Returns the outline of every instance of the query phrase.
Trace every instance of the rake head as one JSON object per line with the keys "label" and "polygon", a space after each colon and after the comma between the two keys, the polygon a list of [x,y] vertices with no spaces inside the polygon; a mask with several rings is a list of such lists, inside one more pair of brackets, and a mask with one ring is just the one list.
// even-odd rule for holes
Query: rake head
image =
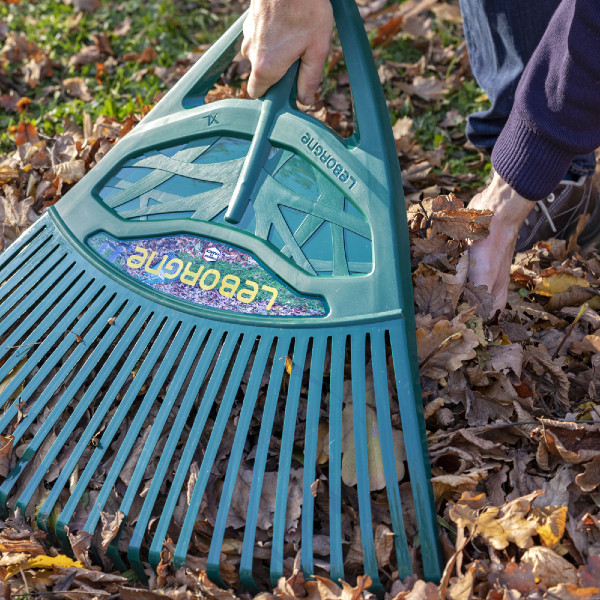
{"label": "rake head", "polygon": [[[439,579],[440,558],[417,371],[406,228],[397,162],[374,66],[363,58],[370,51],[355,6],[336,0],[334,6],[355,96],[357,134],[345,141],[293,107],[293,72],[262,101],[224,101],[206,106],[202,99],[235,52],[241,28],[240,20],[140,124],[84,179],[0,257],[0,433],[4,438],[4,479],[0,485],[0,512],[19,510],[78,557],[84,549],[124,570],[133,568],[143,580],[159,565],[164,547],[173,554],[174,567],[201,567],[220,586],[240,583],[252,592],[290,572],[297,553],[306,576],[319,572],[337,580],[362,571],[372,578],[375,591],[383,591],[380,575],[390,564],[403,578],[414,570],[409,545],[418,534],[425,577]],[[404,479],[403,445],[417,518],[404,521],[399,481]],[[393,535],[394,555],[382,551],[373,533]]]}

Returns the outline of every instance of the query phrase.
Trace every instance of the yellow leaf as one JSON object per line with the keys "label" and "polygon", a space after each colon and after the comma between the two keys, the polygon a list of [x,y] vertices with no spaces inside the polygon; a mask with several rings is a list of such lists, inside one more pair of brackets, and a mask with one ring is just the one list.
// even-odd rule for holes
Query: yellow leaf
{"label": "yellow leaf", "polygon": [[51,557],[46,555],[40,555],[30,559],[26,562],[11,566],[7,570],[7,578],[12,576],[22,570],[31,569],[46,569],[74,567],[81,568],[85,568],[82,562],[73,560],[62,554],[55,557]]}
{"label": "yellow leaf", "polygon": [[557,544],[561,539],[565,532],[568,509],[566,506],[560,506],[558,507],[549,507],[545,509],[538,509],[534,510],[534,514],[539,517],[540,521],[536,531],[539,535],[544,546],[551,548]]}
{"label": "yellow leaf", "polygon": [[574,286],[583,287],[589,287],[589,283],[583,279],[572,274],[572,273],[563,272],[559,273],[556,273],[547,277],[543,277],[540,283],[535,286],[534,291],[537,294],[547,296],[551,296],[568,291]]}

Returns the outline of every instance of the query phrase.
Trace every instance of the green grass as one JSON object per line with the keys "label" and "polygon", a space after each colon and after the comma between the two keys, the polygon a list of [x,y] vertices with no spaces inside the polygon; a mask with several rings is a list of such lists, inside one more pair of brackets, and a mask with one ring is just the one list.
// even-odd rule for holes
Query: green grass
{"label": "green grass", "polygon": [[[81,125],[85,110],[94,120],[101,115],[122,119],[143,106],[154,104],[156,93],[166,91],[166,83],[153,71],[157,67],[171,68],[190,52],[197,51],[216,40],[237,15],[229,13],[231,9],[223,2],[223,14],[213,13],[204,0],[191,0],[185,3],[168,1],[142,2],[138,0],[125,0],[121,2],[104,2],[102,7],[94,13],[79,13],[71,6],[56,0],[40,0],[36,3],[23,1],[17,4],[0,4],[0,19],[7,21],[10,31],[25,34],[28,40],[34,43],[53,60],[54,75],[41,80],[34,88],[28,87],[22,79],[22,69],[28,58],[13,64],[3,61],[3,73],[6,78],[18,83],[24,95],[34,101],[21,118],[33,121],[41,132],[50,136],[61,132],[64,118],[68,117]],[[115,56],[102,55],[100,60],[107,65],[107,73],[97,81],[96,63],[80,66],[69,65],[69,59],[80,51],[82,47],[94,44],[93,34],[107,34]],[[63,80],[72,77],[83,77],[93,98],[89,103],[70,97],[60,87]],[[6,131],[19,121],[19,115],[0,110],[0,153],[11,149],[12,141]],[[156,50],[157,56],[148,65],[122,59],[128,54],[140,53],[149,46]],[[122,37],[113,33],[126,18],[130,18],[132,22],[129,32]]]}

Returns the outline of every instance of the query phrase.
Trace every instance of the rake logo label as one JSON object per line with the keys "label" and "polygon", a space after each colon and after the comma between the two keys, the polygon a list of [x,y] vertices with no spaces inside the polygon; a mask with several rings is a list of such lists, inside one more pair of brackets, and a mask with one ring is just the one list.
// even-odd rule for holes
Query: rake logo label
{"label": "rake logo label", "polygon": [[248,314],[295,317],[324,316],[327,312],[325,302],[317,298],[300,296],[272,275],[250,255],[235,248],[211,240],[189,235],[181,235],[147,239],[129,240],[118,240],[105,233],[95,235],[88,240],[89,246],[116,268],[142,284],[174,297],[203,306]]}

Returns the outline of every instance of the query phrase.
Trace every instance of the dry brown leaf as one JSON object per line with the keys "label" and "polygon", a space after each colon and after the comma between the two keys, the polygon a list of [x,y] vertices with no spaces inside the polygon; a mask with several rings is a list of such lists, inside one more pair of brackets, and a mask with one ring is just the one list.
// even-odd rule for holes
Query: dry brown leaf
{"label": "dry brown leaf", "polygon": [[534,575],[547,587],[551,587],[560,584],[569,584],[573,585],[577,584],[578,580],[576,569],[573,565],[549,548],[536,546],[527,550],[521,558],[522,562],[532,565]]}
{"label": "dry brown leaf", "polygon": [[396,35],[400,31],[404,19],[402,15],[398,16],[392,16],[382,25],[378,28],[377,33],[372,43],[372,47],[384,46],[384,47],[391,43]]}
{"label": "dry brown leaf", "polygon": [[[465,361],[475,358],[476,354],[474,350],[479,344],[475,333],[463,324],[454,325],[444,319],[435,323],[431,329],[420,328],[416,331],[419,361],[422,365],[422,374],[433,379],[439,379],[447,376],[449,372],[458,370]],[[445,345],[446,340],[458,334],[460,335]]]}
{"label": "dry brown leaf", "polygon": [[[0,477],[6,477],[8,474],[10,469],[10,465],[13,448],[14,436],[12,435],[4,436],[0,435]],[[4,551],[1,545],[1,540],[0,543],[0,550]]]}
{"label": "dry brown leaf", "polygon": [[575,481],[584,492],[590,492],[597,488],[600,483],[600,456],[597,456],[589,462],[585,464],[585,469],[584,473],[580,473],[576,476]]}
{"label": "dry brown leaf", "polygon": [[78,181],[84,177],[86,171],[85,162],[80,159],[71,161],[60,163],[53,166],[52,170],[55,175],[67,183],[72,183]]}
{"label": "dry brown leaf", "polygon": [[121,511],[117,511],[116,514],[111,514],[105,511],[101,511],[100,515],[102,524],[101,537],[101,546],[103,550],[106,550],[110,544],[115,538],[119,532],[120,528],[125,516]]}
{"label": "dry brown leaf", "polygon": [[476,510],[461,498],[450,510],[450,517],[458,526],[467,528],[472,535],[479,535],[496,550],[503,550],[512,542],[521,548],[530,548],[533,544],[532,536],[536,534],[537,520],[529,514],[533,500],[543,492],[537,491],[516,499],[506,504],[502,507],[489,507],[481,511]]}
{"label": "dry brown leaf", "polygon": [[441,600],[440,592],[438,586],[431,582],[425,582],[419,579],[415,584],[412,590],[403,596],[403,600]]}
{"label": "dry brown leaf", "polygon": [[71,96],[78,98],[87,102],[93,100],[86,83],[84,79],[79,77],[63,79],[62,86],[64,91]]}
{"label": "dry brown leaf", "polygon": [[392,552],[394,549],[395,534],[385,525],[381,524],[376,527],[374,538],[375,551],[378,565],[383,569],[389,565]]}
{"label": "dry brown leaf", "polygon": [[40,141],[36,129],[33,124],[28,122],[20,121],[17,126],[15,141],[17,148],[26,144],[35,144]]}
{"label": "dry brown leaf", "polygon": [[442,99],[450,88],[446,81],[433,77],[424,77],[418,74],[413,80],[412,84],[409,84],[402,82],[398,84],[399,89],[410,95],[415,95],[427,101],[437,100]]}
{"label": "dry brown leaf", "polygon": [[489,235],[489,227],[493,214],[491,211],[487,211],[464,208],[457,209],[438,211],[433,214],[431,220],[433,231],[446,234],[453,239],[461,241],[469,240],[476,241],[484,239]]}
{"label": "dry brown leaf", "polygon": [[549,589],[548,590],[548,594],[544,596],[544,600],[600,600],[600,588],[595,587],[589,588],[581,588],[579,585],[562,583]]}
{"label": "dry brown leaf", "polygon": [[[376,410],[371,406],[374,404],[373,391],[367,392],[366,421],[365,425],[366,431],[369,485],[371,492],[385,488],[386,483]],[[342,414],[343,431],[342,436],[342,464],[341,477],[346,485],[353,486],[357,484],[357,479],[353,411],[353,406],[352,402],[347,402]],[[404,462],[406,457],[402,432],[396,429],[392,431],[396,471],[398,482],[403,479],[405,472]]]}
{"label": "dry brown leaf", "polygon": [[535,579],[531,565],[527,563],[519,564],[510,561],[505,567],[503,571],[497,574],[498,583],[504,588],[512,591],[513,590],[521,594],[525,594],[537,590],[538,586]]}
{"label": "dry brown leaf", "polygon": [[148,46],[141,52],[137,61],[141,64],[147,64],[152,62],[158,55],[157,51],[152,46]]}
{"label": "dry brown leaf", "polygon": [[555,388],[555,398],[559,404],[565,407],[570,407],[569,395],[570,383],[568,377],[562,369],[561,362],[562,359],[553,359],[548,353],[547,349],[542,345],[536,346],[530,345],[525,349],[524,356],[524,360],[529,361],[534,361],[544,369],[546,373],[553,381]]}
{"label": "dry brown leaf", "polygon": [[488,347],[487,351],[490,355],[490,359],[484,364],[484,373],[497,372],[501,372],[506,373],[511,370],[519,379],[521,376],[521,370],[523,359],[523,347],[519,344],[506,344],[504,345]]}
{"label": "dry brown leaf", "polygon": [[83,47],[74,55],[69,59],[69,65],[74,66],[80,66],[94,63],[99,62],[102,56],[100,50],[97,45],[89,45]]}
{"label": "dry brown leaf", "polygon": [[600,431],[597,425],[592,424],[565,422],[541,419],[541,425],[533,429],[532,435],[541,442],[550,454],[556,455],[569,464],[581,464],[600,456]]}
{"label": "dry brown leaf", "polygon": [[574,354],[579,355],[586,353],[596,354],[596,353],[600,352],[600,335],[595,334],[586,335],[580,342],[574,341],[571,345],[569,351]]}

